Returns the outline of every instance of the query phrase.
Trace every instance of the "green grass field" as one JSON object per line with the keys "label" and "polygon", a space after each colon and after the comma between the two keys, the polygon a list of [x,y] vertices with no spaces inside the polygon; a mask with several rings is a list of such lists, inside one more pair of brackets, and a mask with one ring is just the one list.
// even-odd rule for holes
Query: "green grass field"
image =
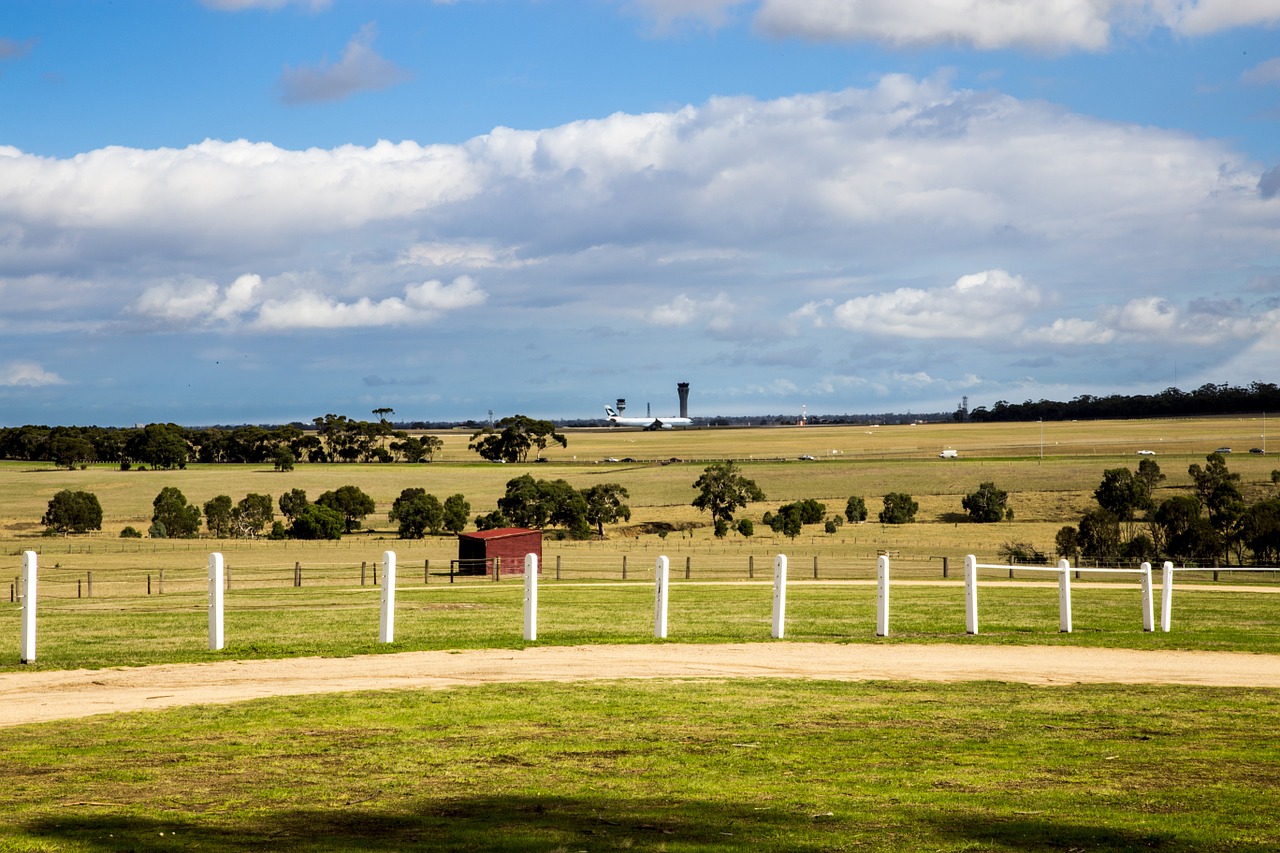
{"label": "green grass field", "polygon": [[1271,851],[1280,845],[1280,748],[1273,732],[1278,706],[1274,692],[1240,689],[1079,686],[1039,688],[1005,684],[842,683],[738,680],[723,682],[504,685],[434,692],[400,691],[258,701],[0,730],[0,778],[6,798],[0,848],[12,851],[304,850],[685,851],[1134,851]]}

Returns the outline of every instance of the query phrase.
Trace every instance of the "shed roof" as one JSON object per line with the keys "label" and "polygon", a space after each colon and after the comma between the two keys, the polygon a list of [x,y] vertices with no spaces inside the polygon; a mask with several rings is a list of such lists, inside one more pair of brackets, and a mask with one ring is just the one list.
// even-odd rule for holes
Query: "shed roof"
{"label": "shed roof", "polygon": [[488,540],[520,536],[526,536],[532,534],[541,534],[540,530],[535,529],[508,527],[470,533],[460,533],[458,537],[463,538]]}

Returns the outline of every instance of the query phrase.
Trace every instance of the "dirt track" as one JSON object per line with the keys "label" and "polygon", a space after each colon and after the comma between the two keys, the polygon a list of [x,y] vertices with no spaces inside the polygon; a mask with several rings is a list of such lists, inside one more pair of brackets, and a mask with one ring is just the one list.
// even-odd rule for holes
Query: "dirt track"
{"label": "dirt track", "polygon": [[706,645],[606,645],[450,652],[418,652],[357,657],[235,661],[98,670],[0,673],[0,727],[102,714],[206,703],[227,703],[262,697],[364,690],[405,689],[439,689],[485,683],[527,681],[570,681],[647,678],[704,679],[759,677],[847,680],[1000,681],[1036,684],[1108,683],[1280,687],[1280,655],[1181,651],[1147,651],[1043,646],[826,644],[778,643]]}

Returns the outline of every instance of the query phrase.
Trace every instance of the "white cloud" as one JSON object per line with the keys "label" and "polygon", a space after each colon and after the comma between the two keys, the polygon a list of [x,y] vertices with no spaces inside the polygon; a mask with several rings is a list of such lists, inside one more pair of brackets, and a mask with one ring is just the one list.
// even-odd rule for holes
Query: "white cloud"
{"label": "white cloud", "polygon": [[366,327],[395,327],[424,324],[437,320],[446,312],[482,304],[488,296],[470,278],[462,276],[449,285],[434,281],[406,287],[404,297],[389,297],[375,301],[365,296],[353,302],[344,302],[310,291],[302,291],[280,300],[275,299],[264,301],[258,312],[255,325],[260,330],[332,329]]}
{"label": "white cloud", "polygon": [[406,288],[406,304],[418,312],[425,312],[432,315],[469,307],[475,307],[485,302],[488,296],[469,276],[460,276],[447,286],[439,281],[429,281]]}
{"label": "white cloud", "polygon": [[379,55],[372,47],[377,33],[376,24],[368,23],[347,43],[340,61],[285,69],[280,78],[283,102],[290,104],[340,100],[356,92],[383,90],[408,81],[412,75],[407,71]]}
{"label": "white cloud", "polygon": [[1108,312],[1107,323],[1123,333],[1130,333],[1150,337],[1166,336],[1178,326],[1178,314],[1172,305],[1163,298],[1153,296],[1133,300],[1122,306]]}
{"label": "white cloud", "polygon": [[233,319],[252,309],[257,304],[257,294],[262,284],[261,276],[254,274],[246,274],[239,277],[227,288],[222,303],[214,309],[213,315],[216,319],[225,320]]}
{"label": "white cloud", "polygon": [[1244,73],[1241,78],[1243,82],[1254,85],[1280,85],[1280,56],[1259,63]]}
{"label": "white cloud", "polygon": [[879,41],[899,46],[958,44],[984,50],[1011,48],[1050,52],[1102,50],[1109,45],[1116,30],[1141,30],[1155,24],[1185,35],[1198,36],[1236,27],[1273,25],[1280,21],[1280,5],[1273,0],[1013,0],[774,0],[763,0],[756,21],[761,30],[777,36],[791,36],[824,41]]}
{"label": "white cloud", "polygon": [[1150,0],[1152,6],[1170,28],[1187,35],[1204,35],[1228,29],[1249,26],[1273,26],[1280,22],[1280,4],[1273,0]]}
{"label": "white cloud", "polygon": [[[1217,141],[1089,118],[1043,103],[951,88],[944,77],[919,80],[892,74],[871,87],[774,99],[718,98],[696,107],[576,122],[539,131],[499,129],[461,145],[379,144],[293,151],[262,143],[208,141],[182,149],[108,148],[61,160],[0,148],[0,287],[25,316],[110,317],[126,306],[133,317],[192,327],[287,328],[421,322],[439,300],[475,298],[453,276],[484,270],[486,292],[503,294],[502,304],[570,305],[585,329],[619,314],[615,290],[596,283],[631,279],[647,296],[636,318],[669,329],[703,322],[714,331],[776,330],[787,323],[889,330],[905,336],[958,336],[1045,327],[1057,337],[1092,334],[1088,327],[1038,316],[1040,293],[1028,284],[999,289],[1000,270],[938,288],[948,269],[1012,269],[1053,291],[1065,315],[1083,317],[1100,300],[1113,304],[1137,280],[1168,280],[1167,298],[1181,300],[1201,287],[1202,270],[1265,264],[1280,236],[1267,181],[1254,164]],[[30,285],[32,269],[78,289]],[[455,284],[409,288],[403,282],[435,278]],[[874,286],[891,274],[915,287]],[[1061,270],[1074,276],[1065,291],[1055,281]]]}
{"label": "white cloud", "polygon": [[1029,345],[1044,344],[1059,346],[1078,346],[1107,344],[1116,339],[1116,331],[1097,322],[1076,318],[1059,318],[1048,325],[1025,333],[1023,340]]}
{"label": "white cloud", "polygon": [[668,303],[654,307],[646,313],[646,320],[655,325],[672,327],[685,326],[698,321],[705,321],[713,328],[726,328],[734,308],[726,294],[721,293],[708,300],[699,300],[682,293]]}
{"label": "white cloud", "polygon": [[40,364],[30,361],[12,361],[0,365],[0,387],[36,387],[66,384],[66,380],[57,375],[44,369]]}
{"label": "white cloud", "polygon": [[1027,313],[1041,304],[1042,296],[1037,289],[1005,271],[997,269],[960,277],[951,287],[929,290],[907,288],[851,299],[836,306],[831,314],[835,324],[844,329],[891,337],[950,339],[1004,338],[1022,326]]}
{"label": "white cloud", "polygon": [[412,245],[401,254],[400,263],[407,266],[436,267],[458,267],[474,269],[486,269],[490,268],[513,269],[527,264],[520,260],[513,249],[492,244],[475,242],[451,243],[436,242]]}
{"label": "white cloud", "polygon": [[184,323],[204,317],[214,310],[219,294],[219,289],[215,282],[189,280],[180,283],[166,282],[147,289],[134,304],[133,309],[138,314],[172,323]]}
{"label": "white cloud", "polygon": [[1099,50],[1108,44],[1110,29],[1103,4],[1089,0],[1043,0],[1011,3],[1007,0],[764,0],[756,21],[766,32],[782,36],[797,36],[818,40],[874,40],[902,46],[944,43],[967,44],[982,50],[1012,47],[1057,51],[1072,49]]}

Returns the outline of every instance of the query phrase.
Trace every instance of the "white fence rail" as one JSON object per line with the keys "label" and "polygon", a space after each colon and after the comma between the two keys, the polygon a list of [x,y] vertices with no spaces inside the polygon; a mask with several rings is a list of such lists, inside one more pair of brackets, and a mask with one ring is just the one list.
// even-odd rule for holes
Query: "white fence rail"
{"label": "white fence rail", "polygon": [[[1071,574],[1136,575],[1140,584],[1143,631],[1155,631],[1151,563],[1144,563],[1136,568],[1073,568],[1066,559],[1053,566],[1017,565],[1017,571],[1057,575],[1059,597],[1059,633],[1073,632]],[[210,553],[207,566],[209,650],[224,649],[224,603],[228,590],[232,589],[230,573],[221,553]],[[23,556],[20,661],[25,664],[36,661],[36,608],[38,597],[37,553],[28,550]],[[397,572],[395,551],[386,551],[373,567],[374,582],[381,586],[379,642],[394,643]],[[967,555],[964,562],[965,632],[978,635],[978,580],[980,571],[1010,572],[1009,564],[980,564],[974,555]],[[654,638],[667,639],[670,592],[670,560],[661,555],[654,566]],[[531,553],[524,560],[524,640],[532,642],[537,640],[539,560]],[[785,638],[788,573],[788,556],[780,554],[773,558],[773,602],[771,636],[776,639]],[[888,637],[890,632],[890,556],[882,555],[877,558],[875,636]],[[1174,580],[1176,572],[1204,572],[1202,568],[1173,566],[1169,561],[1162,565],[1161,631],[1171,631]],[[1279,567],[1232,567],[1231,572],[1279,572]],[[361,564],[361,579],[366,574]]]}
{"label": "white fence rail", "polygon": [[[1010,566],[1002,564],[979,564],[973,554],[965,557],[965,592],[966,632],[972,635],[979,634],[978,617],[978,571],[982,569],[1008,571]],[[1037,566],[1017,566],[1019,571],[1056,573],[1058,577],[1059,599],[1059,632],[1072,633],[1072,610],[1071,567],[1068,560],[1059,560],[1057,567]],[[1154,631],[1154,617],[1152,597],[1151,563],[1144,563],[1136,569],[1108,568],[1076,569],[1077,575],[1082,572],[1105,574],[1138,574],[1141,586],[1143,631]]]}
{"label": "white fence rail", "polygon": [[[1171,562],[1165,561],[1162,567],[1161,631],[1167,633],[1171,631],[1172,607],[1175,572],[1205,572],[1204,568],[1190,567],[1175,567]],[[1225,571],[1238,572],[1278,572],[1280,568],[1272,567],[1232,567]],[[1215,580],[1216,575],[1219,570],[1215,570]]]}

